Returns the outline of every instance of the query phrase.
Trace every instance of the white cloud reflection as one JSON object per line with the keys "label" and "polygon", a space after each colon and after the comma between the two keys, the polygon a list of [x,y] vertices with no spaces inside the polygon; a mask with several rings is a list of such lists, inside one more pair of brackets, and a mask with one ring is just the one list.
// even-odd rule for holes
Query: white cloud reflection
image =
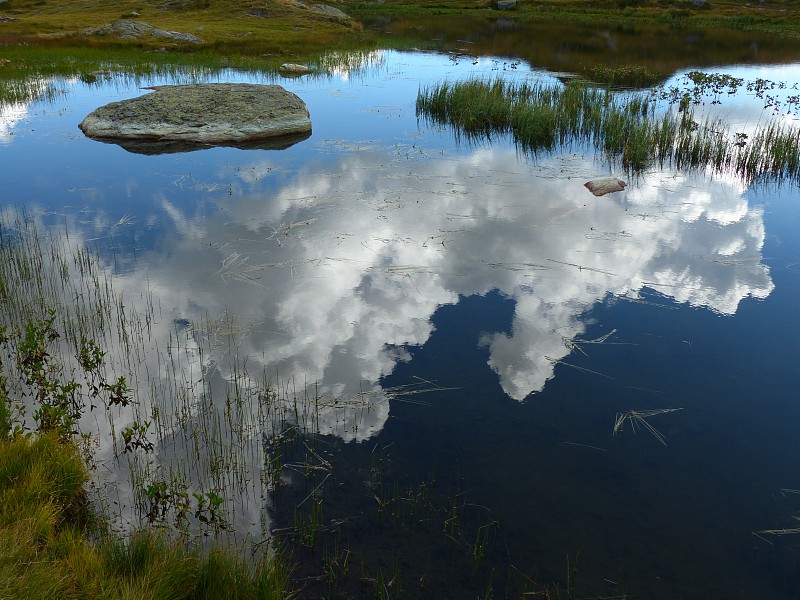
{"label": "white cloud reflection", "polygon": [[[253,153],[258,159],[232,173],[229,169],[208,176],[216,181],[201,192],[205,198],[216,198],[216,206],[186,207],[161,190],[152,197],[160,212],[143,219],[142,223],[172,223],[171,233],[155,243],[157,251],[141,252],[114,284],[130,314],[154,312],[139,347],[125,346],[119,330],[105,332],[111,370],[128,374],[141,405],[117,412],[113,424],[89,414],[84,425],[100,437],[98,461],[110,461],[122,428],[152,418],[153,408],[159,406],[161,443],[144,471],[164,474],[188,455],[188,467],[175,467],[193,481],[212,481],[215,489],[239,489],[242,498],[259,497],[264,488],[262,434],[275,424],[260,419],[259,391],[267,385],[277,388],[282,416],[347,441],[364,441],[380,432],[389,416],[392,391],[382,389],[380,381],[410,356],[403,347],[424,345],[433,333],[432,317],[440,307],[495,290],[514,303],[509,332],[488,331],[473,342],[489,348],[488,366],[497,373],[504,392],[518,401],[542,390],[554,373],[554,366],[586,332],[585,314],[610,296],[639,299],[646,290],[724,315],[733,315],[744,298],[766,298],[774,287],[761,255],[765,235],[762,208],[747,203],[741,182],[733,177],[650,172],[622,192],[595,199],[582,184],[601,174],[591,157],[568,154],[540,160],[535,166],[521,161],[513,149],[479,148],[456,158],[419,151],[406,155],[379,148],[336,146],[333,164],[310,163],[294,174],[272,153]],[[107,471],[125,520],[134,521],[132,478],[142,466],[121,466]],[[191,430],[207,432],[223,448],[235,448],[227,459],[240,466],[221,476],[213,470],[214,457],[197,451]],[[105,235],[120,222],[98,211],[85,225],[94,229],[81,239],[81,225],[71,222],[69,244],[82,246],[88,237]],[[238,529],[267,528],[263,504],[232,501]],[[243,389],[246,401],[236,416],[240,429],[227,426],[229,399]]]}
{"label": "white cloud reflection", "polygon": [[29,110],[29,105],[25,103],[13,103],[0,106],[0,143],[10,143],[15,135],[14,131],[17,124],[27,118]]}
{"label": "white cloud reflection", "polygon": [[[597,173],[591,160],[576,156],[545,160],[536,168],[518,162],[513,151],[480,149],[464,160],[422,160],[392,164],[374,153],[345,155],[330,171],[301,173],[295,181],[272,191],[251,180],[242,196],[221,200],[219,217],[203,218],[177,214],[177,208],[164,201],[164,208],[185,232],[125,279],[134,288],[148,281],[163,306],[175,307],[175,315],[190,321],[224,313],[237,324],[236,353],[247,357],[250,372],[269,372],[299,382],[313,383],[319,393],[348,398],[375,387],[402,356],[395,347],[424,344],[432,333],[431,317],[441,305],[457,303],[458,298],[496,290],[516,303],[511,333],[488,332],[482,341],[490,347],[489,365],[498,373],[505,393],[518,400],[542,389],[553,373],[553,363],[571,352],[567,343],[585,331],[582,315],[609,295],[637,298],[646,287],[682,302],[730,316],[746,297],[765,298],[773,288],[767,267],[760,263],[764,234],[762,209],[748,206],[738,181],[653,172],[623,193],[594,199],[582,184]],[[370,422],[342,424],[342,414],[334,411],[321,431],[363,440],[379,431],[388,413],[388,400],[381,394],[374,396]],[[552,177],[564,169],[573,175],[568,181]],[[222,359],[210,357],[230,380]]]}

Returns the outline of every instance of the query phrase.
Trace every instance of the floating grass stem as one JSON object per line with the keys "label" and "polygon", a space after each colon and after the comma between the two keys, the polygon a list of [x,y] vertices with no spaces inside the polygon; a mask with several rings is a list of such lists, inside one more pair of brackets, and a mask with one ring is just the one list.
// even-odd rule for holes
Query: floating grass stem
{"label": "floating grass stem", "polygon": [[667,408],[665,409],[643,410],[630,410],[624,413],[617,413],[613,430],[613,435],[618,435],[623,429],[626,422],[630,423],[634,434],[640,426],[650,432],[662,445],[667,446],[666,441],[663,434],[647,421],[648,418],[658,415],[683,410],[680,408]]}

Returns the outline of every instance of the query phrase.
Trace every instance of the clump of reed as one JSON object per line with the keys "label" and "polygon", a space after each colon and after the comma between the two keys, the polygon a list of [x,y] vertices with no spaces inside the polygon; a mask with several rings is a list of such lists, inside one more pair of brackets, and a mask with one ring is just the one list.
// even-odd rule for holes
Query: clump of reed
{"label": "clump of reed", "polygon": [[[88,461],[103,466],[87,482],[95,511],[116,531],[155,530],[164,534],[168,549],[177,539],[191,552],[210,545],[229,548],[232,558],[243,557],[247,545],[253,549],[248,561],[269,558],[274,547],[268,520],[246,521],[241,517],[286,482],[287,471],[325,475],[314,484],[322,491],[330,466],[309,447],[300,461],[286,462],[286,448],[294,438],[320,431],[320,422],[334,412],[339,433],[355,436],[378,392],[368,390],[351,399],[320,393],[312,386],[247,369],[247,358],[238,354],[236,336],[247,332],[234,314],[183,322],[163,315],[157,293],[149,287],[125,294],[125,274],[115,276],[110,263],[89,249],[71,224],[47,227],[43,220],[10,211],[0,214],[0,395],[0,434],[38,435],[46,429],[65,442],[79,444]],[[316,504],[314,517],[298,522],[294,535],[312,545],[320,535],[322,504]],[[425,390],[412,386],[387,390],[386,395],[404,396]],[[45,596],[32,592],[20,597],[71,597],[66,595]],[[113,472],[115,480],[105,480],[104,472]]]}
{"label": "clump of reed", "polygon": [[582,76],[594,83],[615,88],[640,88],[651,87],[655,85],[663,79],[663,74],[657,71],[652,71],[645,66],[629,65],[617,67],[603,64],[598,64],[584,70]]}
{"label": "clump of reed", "polygon": [[564,85],[540,83],[512,83],[497,79],[488,81],[474,80],[440,83],[420,90],[417,99],[417,115],[435,124],[454,126],[459,134],[473,140],[509,135],[524,152],[534,154],[576,144],[592,145],[610,162],[621,165],[632,176],[656,164],[662,168],[666,165],[685,170],[710,168],[718,173],[732,172],[748,182],[765,181],[800,181],[800,130],[773,123],[759,129],[750,137],[741,133],[732,133],[723,120],[707,118],[698,122],[688,102],[661,110],[654,96],[643,94],[617,94],[607,89],[599,89],[577,80]]}

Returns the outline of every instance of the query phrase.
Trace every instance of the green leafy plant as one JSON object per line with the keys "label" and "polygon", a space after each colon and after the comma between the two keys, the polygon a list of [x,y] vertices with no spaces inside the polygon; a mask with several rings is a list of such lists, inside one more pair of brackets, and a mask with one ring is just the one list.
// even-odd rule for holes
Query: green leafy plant
{"label": "green leafy plant", "polygon": [[121,433],[123,439],[124,445],[123,453],[130,453],[136,450],[141,450],[145,452],[151,452],[155,449],[153,443],[148,439],[146,435],[151,424],[150,420],[143,423],[135,422],[130,426],[123,429]]}
{"label": "green leafy plant", "polygon": [[212,491],[207,492],[202,492],[194,493],[193,496],[198,504],[194,514],[200,523],[220,529],[226,529],[230,526],[225,519],[222,510],[224,499]]}

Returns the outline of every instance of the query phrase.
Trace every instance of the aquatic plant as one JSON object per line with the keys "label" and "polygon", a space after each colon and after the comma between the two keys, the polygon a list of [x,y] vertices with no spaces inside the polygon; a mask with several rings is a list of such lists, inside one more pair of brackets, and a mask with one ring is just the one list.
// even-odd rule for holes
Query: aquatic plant
{"label": "aquatic plant", "polygon": [[750,139],[741,133],[731,132],[723,121],[714,118],[696,121],[689,97],[676,108],[659,109],[657,99],[647,94],[621,95],[574,80],[566,84],[516,83],[495,79],[440,83],[419,90],[416,104],[417,115],[433,123],[454,126],[458,134],[474,140],[509,134],[524,152],[534,154],[576,144],[590,144],[612,163],[618,163],[631,174],[639,173],[653,165],[668,165],[685,170],[710,168],[719,173],[732,172],[749,182],[764,181],[800,181],[800,129],[772,123],[757,129]]}
{"label": "aquatic plant", "polygon": [[[73,439],[65,438],[56,431],[38,432],[34,435],[10,434],[6,428],[0,436],[0,589],[6,598],[52,598],[77,599],[110,598],[205,598],[278,599],[287,597],[288,570],[276,555],[252,567],[232,550],[203,552],[150,530],[139,530],[125,538],[110,532],[106,524],[93,512],[84,487],[90,476],[80,450]],[[0,407],[8,408],[9,401],[4,391],[0,391]]]}
{"label": "aquatic plant", "polygon": [[583,70],[583,76],[590,81],[594,83],[614,88],[626,87],[627,88],[641,88],[650,87],[658,83],[665,76],[661,73],[656,71],[652,71],[646,67],[638,65],[629,65],[617,67],[603,64],[598,64]]}

